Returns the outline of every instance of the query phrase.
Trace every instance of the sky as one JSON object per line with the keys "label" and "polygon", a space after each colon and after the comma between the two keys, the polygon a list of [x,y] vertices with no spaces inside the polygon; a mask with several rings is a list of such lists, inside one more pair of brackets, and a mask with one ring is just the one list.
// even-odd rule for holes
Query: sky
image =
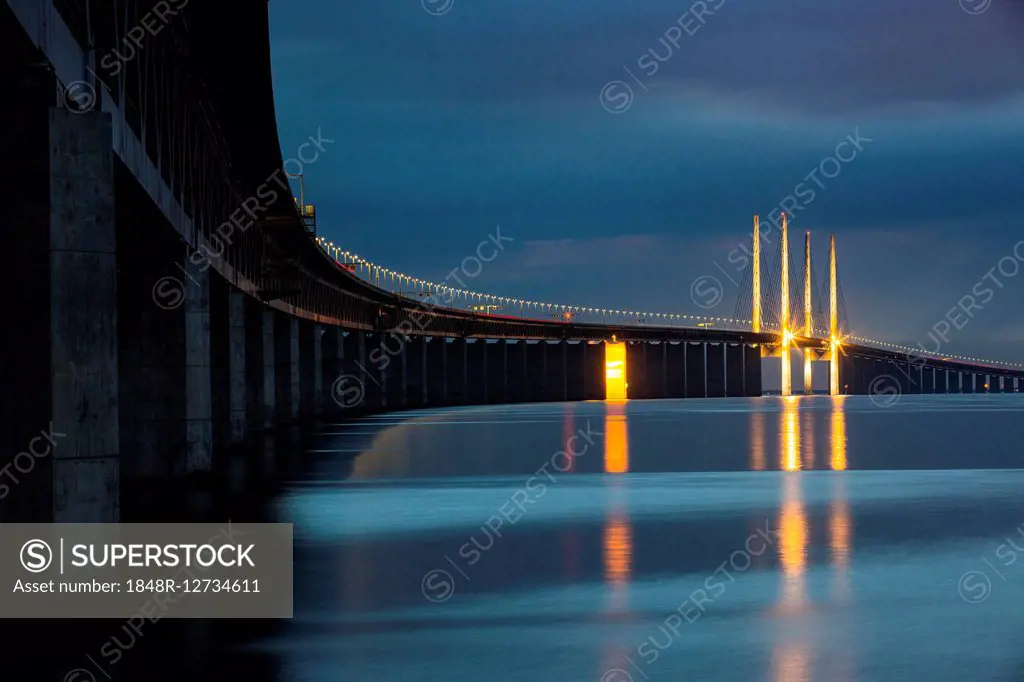
{"label": "sky", "polygon": [[[270,2],[274,80],[283,155],[288,158],[312,134],[335,140],[303,171],[306,195],[317,206],[319,234],[370,260],[419,278],[440,282],[500,229],[505,248],[473,278],[461,277],[475,291],[562,304],[733,317],[754,213],[769,226],[785,201],[791,218],[793,258],[801,262],[803,232],[811,230],[816,272],[826,273],[829,234],[835,234],[850,331],[859,336],[991,359],[1024,362],[1024,2],[1013,0],[791,0],[619,1],[603,0],[392,0],[370,3]],[[775,254],[777,232],[765,249]]]}

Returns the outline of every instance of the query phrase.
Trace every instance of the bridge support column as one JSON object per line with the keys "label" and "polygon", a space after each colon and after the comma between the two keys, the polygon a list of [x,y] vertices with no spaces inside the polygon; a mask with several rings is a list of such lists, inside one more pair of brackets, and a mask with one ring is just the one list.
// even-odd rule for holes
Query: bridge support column
{"label": "bridge support column", "polygon": [[706,344],[698,342],[690,342],[685,345],[686,385],[686,398],[698,398],[707,397],[706,368]]}
{"label": "bridge support column", "polygon": [[555,347],[557,355],[555,362],[555,382],[556,389],[555,396],[555,400],[562,401],[568,400],[568,341],[561,341]]}
{"label": "bridge support column", "polygon": [[605,362],[604,343],[583,342],[581,345],[582,349],[582,366],[583,400],[601,400],[605,398]]}
{"label": "bridge support column", "polygon": [[262,357],[263,369],[262,373],[263,381],[262,396],[263,418],[263,429],[273,429],[277,422],[277,381],[276,377],[277,369],[276,363],[275,326],[275,310],[268,308],[262,308]]}
{"label": "bridge support column", "polygon": [[499,403],[506,402],[508,393],[507,370],[507,345],[502,339],[496,342],[486,344],[486,357],[484,361],[487,368],[487,403]]}
{"label": "bridge support column", "polygon": [[[0,336],[0,450],[5,469],[0,491],[0,516],[4,521],[115,522],[120,519],[120,483],[119,400],[118,275],[111,120],[107,114],[73,114],[66,110],[46,108],[52,92],[17,82],[4,93],[11,98],[0,118],[0,137],[10,175],[0,193],[3,198],[0,226],[9,250],[0,277],[5,293],[5,324]],[[46,455],[33,456],[30,447]]]}
{"label": "bridge support column", "polygon": [[913,394],[925,394],[924,384],[923,368],[918,364],[911,361],[907,363],[907,369],[910,380],[910,392]]}
{"label": "bridge support column", "polygon": [[185,473],[209,472],[212,467],[213,432],[212,409],[212,380],[209,270],[206,264],[196,266],[186,257],[185,262],[185,401],[186,450]]}
{"label": "bridge support column", "polygon": [[[344,360],[342,364],[343,371],[332,380],[332,398],[342,410],[356,409],[375,410],[383,406],[384,397],[382,387],[382,379],[380,370],[381,360],[376,354],[377,362],[370,362],[369,357],[370,352],[379,352],[379,347],[375,348],[373,344],[377,342],[377,337],[360,330],[352,330],[345,333],[342,342]],[[349,392],[352,388],[357,389],[356,393]]]}
{"label": "bridge support column", "polygon": [[726,397],[725,343],[705,343],[706,353],[705,359],[706,377],[706,397]]}
{"label": "bridge support column", "polygon": [[298,335],[299,401],[298,419],[304,423],[313,417],[313,401],[315,369],[315,357],[314,346],[319,351],[319,342],[313,338],[316,331],[312,322],[301,318],[297,321]]}
{"label": "bridge support column", "polygon": [[934,377],[934,369],[930,367],[926,367],[918,363],[912,362],[911,367],[917,366],[921,380],[921,394],[935,394]]}
{"label": "bridge support column", "polygon": [[509,378],[508,391],[508,402],[523,402],[527,400],[528,382],[526,344],[524,340],[515,341],[509,340],[505,342],[507,346],[506,352]]}
{"label": "bridge support column", "polygon": [[748,397],[759,397],[763,395],[762,382],[762,372],[761,349],[759,345],[743,345],[744,361],[744,395]]}
{"label": "bridge support column", "polygon": [[407,351],[407,338],[398,333],[392,332],[376,335],[372,350],[369,357],[370,365],[377,364],[380,370],[383,400],[381,406],[390,409],[403,409],[406,405]]}
{"label": "bridge support column", "polygon": [[477,339],[467,344],[467,363],[469,375],[468,395],[470,404],[484,404],[488,402],[489,392],[489,378],[487,358],[488,350],[486,339]]}
{"label": "bridge support column", "polygon": [[428,404],[435,406],[448,404],[449,400],[447,380],[448,375],[447,358],[448,340],[444,337],[430,337],[426,347],[426,388]]}
{"label": "bridge support column", "polygon": [[231,410],[230,403],[231,395],[230,354],[230,284],[220,276],[211,276],[209,281],[210,285],[210,344],[212,429],[213,439],[212,446],[213,468],[217,464],[216,460],[226,449],[231,440]]}
{"label": "bridge support column", "polygon": [[566,365],[567,393],[566,399],[572,401],[586,400],[587,380],[585,376],[585,361],[587,349],[587,341],[574,343],[566,343],[566,353],[567,361]]}
{"label": "bridge support column", "polygon": [[468,365],[468,341],[464,338],[455,338],[448,348],[448,380],[449,402],[458,405],[469,404]]}
{"label": "bridge support column", "polygon": [[320,361],[315,369],[319,377],[318,381],[321,393],[319,414],[335,413],[340,406],[335,399],[334,392],[343,389],[339,384],[335,384],[343,374],[344,350],[344,334],[341,327],[328,326],[321,327],[322,333],[319,340],[319,355]]}
{"label": "bridge support column", "polygon": [[743,344],[724,344],[725,354],[725,369],[726,387],[725,396],[730,397],[741,397],[745,395],[744,383],[746,379],[744,367],[745,361]]}
{"label": "bridge support column", "polygon": [[299,418],[305,422],[313,419],[318,411],[317,397],[321,380],[320,367],[322,363],[321,334],[322,327],[308,320],[298,320],[299,346],[298,350],[299,360]]}
{"label": "bridge support column", "polygon": [[626,342],[625,347],[627,394],[628,399],[647,399],[651,396],[648,384],[648,377],[646,357],[646,342]]}
{"label": "bridge support column", "polygon": [[277,423],[293,423],[298,420],[300,403],[299,333],[299,319],[275,310],[274,317],[275,399]]}
{"label": "bridge support column", "polygon": [[237,291],[231,291],[228,295],[228,342],[229,392],[230,425],[229,443],[243,443],[249,429],[247,414],[247,356],[257,350],[250,343],[246,321],[246,295]]}
{"label": "bridge support column", "polygon": [[[645,393],[645,397],[652,399],[658,399],[666,397],[666,351],[664,342],[660,343],[641,342],[639,346],[641,350],[640,354],[642,361],[643,380]],[[627,372],[629,367],[627,362]]]}
{"label": "bridge support column", "polygon": [[666,398],[686,398],[686,342],[678,343],[665,343],[667,358],[666,362],[667,380]]}
{"label": "bridge support column", "polygon": [[405,403],[406,407],[419,408],[427,405],[427,387],[426,366],[427,358],[426,337],[418,336],[408,337],[405,345],[406,367],[405,380],[406,388]]}

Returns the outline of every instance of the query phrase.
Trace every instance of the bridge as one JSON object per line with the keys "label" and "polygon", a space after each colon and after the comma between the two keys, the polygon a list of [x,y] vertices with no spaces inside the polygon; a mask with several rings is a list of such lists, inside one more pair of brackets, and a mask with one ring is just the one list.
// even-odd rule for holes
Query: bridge
{"label": "bridge", "polygon": [[[803,358],[803,391],[811,391],[815,363],[827,364],[829,394],[880,391],[880,379],[905,393],[1011,392],[1019,390],[1024,368],[966,358],[940,357],[853,336],[844,317],[835,241],[830,248],[827,305],[815,280],[808,246],[802,270],[790,267],[788,227],[784,220],[771,273],[755,217],[748,282],[733,319],[534,302],[424,281],[371,262],[316,236],[316,208],[291,183],[334,142],[318,130],[299,149],[282,151],[275,117],[266,4],[159,1],[0,0],[0,36],[6,48],[0,78],[5,97],[0,130],[10,163],[5,168],[2,221],[10,255],[1,275],[8,320],[0,347],[0,451],[10,458],[0,466],[0,520],[118,521],[149,483],[209,477],[223,453],[241,447],[256,433],[306,421],[378,410],[520,401],[761,396],[763,358],[783,359],[781,393],[792,393],[791,357]],[[225,25],[246,40],[223,40]]]}

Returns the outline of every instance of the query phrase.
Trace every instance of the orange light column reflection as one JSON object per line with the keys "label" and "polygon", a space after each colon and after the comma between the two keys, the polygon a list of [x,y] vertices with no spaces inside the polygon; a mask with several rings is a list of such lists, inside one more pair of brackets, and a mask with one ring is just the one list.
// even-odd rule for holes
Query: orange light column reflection
{"label": "orange light column reflection", "polygon": [[782,439],[781,446],[782,459],[781,468],[786,471],[797,471],[801,468],[800,456],[799,400],[796,396],[783,397],[783,404],[781,434]]}
{"label": "orange light column reflection", "polygon": [[831,468],[836,471],[847,470],[847,451],[845,409],[845,395],[838,395],[833,397],[833,407],[831,423],[832,428],[831,437]]}
{"label": "orange light column reflection", "polygon": [[783,573],[783,591],[781,607],[785,610],[801,607],[805,601],[804,575],[808,538],[807,518],[802,498],[800,464],[800,427],[799,398],[784,398],[782,420],[780,431],[783,478],[782,505],[779,518],[779,550]]}
{"label": "orange light column reflection", "polygon": [[[627,589],[632,567],[632,527],[623,501],[613,499],[604,529],[603,542],[604,576],[611,589],[610,611],[620,612],[626,609]],[[604,470],[610,474],[620,474],[629,472],[629,452],[627,420],[624,403],[607,403],[606,407],[604,435]],[[625,483],[619,479],[618,484]]]}
{"label": "orange light column reflection", "polygon": [[765,414],[762,412],[751,412],[751,448],[750,452],[751,458],[750,466],[753,471],[763,471],[765,468],[766,448],[765,437]]}
{"label": "orange light column reflection", "polygon": [[604,459],[606,473],[625,473],[629,471],[629,451],[628,434],[624,403],[606,403],[604,442],[605,446]]}

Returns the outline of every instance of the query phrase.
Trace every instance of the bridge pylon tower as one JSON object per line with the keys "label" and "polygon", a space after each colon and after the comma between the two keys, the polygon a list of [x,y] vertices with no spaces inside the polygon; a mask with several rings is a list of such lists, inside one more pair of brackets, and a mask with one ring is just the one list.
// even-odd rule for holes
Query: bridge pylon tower
{"label": "bridge pylon tower", "polygon": [[781,293],[780,324],[782,335],[780,350],[782,362],[781,369],[781,395],[788,396],[792,394],[791,359],[790,353],[792,338],[792,331],[790,327],[790,306],[788,220],[784,212],[782,216],[781,239]]}
{"label": "bridge pylon tower", "polygon": [[[811,234],[809,230],[805,233],[804,252],[804,315],[803,336],[808,339],[814,336],[812,316],[812,284],[811,251]],[[804,394],[809,395],[813,394],[813,368],[812,361],[813,351],[806,347],[803,351],[804,361],[803,373],[804,385]]]}
{"label": "bridge pylon tower", "polygon": [[836,240],[834,232],[830,237],[829,264],[829,297],[830,319],[829,357],[830,371],[829,395],[839,395],[839,347],[840,343],[839,334],[838,287]]}
{"label": "bridge pylon tower", "polygon": [[752,261],[753,261],[752,282],[752,331],[758,334],[761,330],[762,311],[761,290],[761,247],[759,231],[759,216],[754,213],[753,224]]}

